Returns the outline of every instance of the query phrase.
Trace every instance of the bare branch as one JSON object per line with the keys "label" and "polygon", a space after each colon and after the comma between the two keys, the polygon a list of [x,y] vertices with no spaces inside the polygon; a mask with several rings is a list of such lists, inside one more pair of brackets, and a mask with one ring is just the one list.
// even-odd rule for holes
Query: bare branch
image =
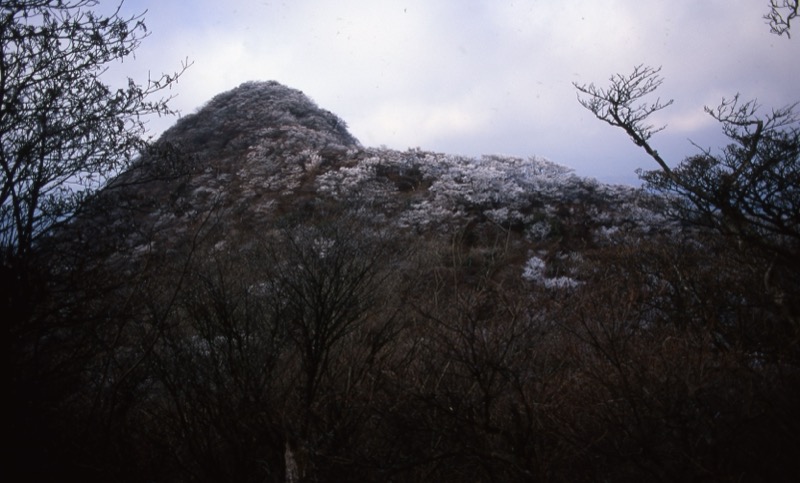
{"label": "bare branch", "polygon": [[142,15],[121,18],[119,6],[110,16],[102,16],[89,9],[98,5],[96,0],[30,0],[13,2],[4,7],[0,22],[0,140],[0,255],[24,258],[39,239],[57,224],[69,218],[87,197],[101,187],[106,179],[129,165],[145,145],[145,116],[173,114],[168,104],[171,97],[154,99],[159,92],[170,88],[190,65],[187,60],[176,73],[165,74],[142,85],[129,79],[127,86],[115,89],[102,83],[102,76],[110,64],[133,54],[147,34]]}
{"label": "bare branch", "polygon": [[[573,84],[579,92],[578,101],[598,118],[613,126],[622,128],[631,138],[636,145],[642,147],[661,167],[666,172],[670,172],[669,166],[648,143],[653,134],[663,130],[665,126],[658,127],[647,123],[648,116],[673,104],[673,100],[662,102],[660,98],[650,103],[641,100],[656,90],[663,82],[663,78],[659,74],[661,69],[638,64],[630,75],[626,76],[615,74],[610,79],[611,84],[607,89],[599,88],[592,84],[585,85]],[[581,93],[587,96],[582,98]]]}
{"label": "bare branch", "polygon": [[770,32],[779,36],[786,34],[787,38],[791,38],[790,31],[792,20],[798,17],[798,7],[800,2],[797,0],[770,0],[770,12],[763,17],[767,22],[770,27]]}

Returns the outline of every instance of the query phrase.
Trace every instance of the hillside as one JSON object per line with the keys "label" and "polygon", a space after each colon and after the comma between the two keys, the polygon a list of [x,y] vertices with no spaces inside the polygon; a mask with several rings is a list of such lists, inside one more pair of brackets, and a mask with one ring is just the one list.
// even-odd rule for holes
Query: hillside
{"label": "hillside", "polygon": [[111,181],[98,206],[102,225],[123,225],[115,237],[123,240],[134,253],[152,249],[154,241],[168,245],[177,241],[202,219],[213,218],[218,243],[232,243],[240,235],[246,237],[273,229],[278,220],[335,206],[358,212],[364,230],[378,226],[414,237],[478,237],[497,230],[518,241],[520,255],[537,248],[568,250],[606,244],[617,231],[645,233],[669,229],[665,217],[650,208],[657,200],[639,190],[625,186],[606,185],[574,174],[569,169],[544,159],[485,156],[477,159],[413,149],[403,152],[380,148],[364,148],[347,132],[345,122],[318,107],[302,93],[273,82],[253,82],[216,97],[195,113],[184,117],[163,135],[151,154],[141,159],[139,166]]}
{"label": "hillside", "polygon": [[29,413],[11,428],[27,437],[15,451],[40,455],[42,475],[113,481],[781,481],[798,470],[800,381],[796,312],[784,293],[765,289],[765,273],[783,273],[770,260],[676,214],[674,199],[640,189],[602,184],[545,159],[492,156],[472,158],[415,149],[403,151],[361,146],[341,120],[300,92],[273,82],[251,82],[219,95],[169,129],[128,171],[118,174],[70,223],[42,245],[49,252],[47,290],[27,337],[29,362],[19,380],[32,385],[14,390]]}

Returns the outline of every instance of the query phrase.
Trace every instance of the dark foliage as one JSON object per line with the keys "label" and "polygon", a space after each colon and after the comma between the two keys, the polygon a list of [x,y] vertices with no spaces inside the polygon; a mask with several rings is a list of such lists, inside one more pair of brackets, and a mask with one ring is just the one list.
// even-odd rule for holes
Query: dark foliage
{"label": "dark foliage", "polygon": [[[565,481],[788,481],[800,471],[800,358],[798,354],[796,249],[797,125],[790,108],[759,118],[753,104],[726,103],[714,112],[733,142],[719,154],[703,153],[674,168],[642,175],[663,193],[601,185],[546,161],[496,157],[475,160],[414,150],[406,152],[362,148],[334,115],[319,109],[300,92],[268,82],[244,84],[186,117],[64,223],[39,238],[30,259],[43,270],[24,272],[28,282],[4,292],[4,304],[27,311],[12,327],[12,474],[16,480],[145,481]],[[608,92],[637,96],[658,85],[657,70],[642,67],[608,91],[585,88],[598,96],[587,103],[648,147],[653,129],[642,115],[666,105],[656,102],[636,111],[605,104]]]}

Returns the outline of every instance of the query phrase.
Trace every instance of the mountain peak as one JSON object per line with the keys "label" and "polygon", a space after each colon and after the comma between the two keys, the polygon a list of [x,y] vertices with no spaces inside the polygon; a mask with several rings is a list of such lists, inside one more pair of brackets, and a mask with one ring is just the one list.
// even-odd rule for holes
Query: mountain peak
{"label": "mountain peak", "polygon": [[[153,240],[163,247],[174,246],[182,234],[199,233],[199,227],[212,219],[216,232],[211,238],[231,244],[244,243],[287,220],[300,220],[318,211],[336,208],[358,211],[364,231],[373,225],[419,235],[471,232],[471,238],[483,239],[514,234],[521,246],[558,239],[562,249],[597,241],[606,235],[600,228],[620,222],[646,228],[654,223],[640,208],[635,190],[604,185],[575,175],[571,170],[539,157],[521,158],[502,156],[466,157],[413,149],[403,152],[390,149],[362,147],[336,115],[319,107],[302,92],[272,81],[247,83],[213,98],[195,113],[184,117],[168,130],[135,168],[113,179],[100,205],[111,213],[96,218],[134,227],[118,236],[135,252],[153,248]],[[565,236],[564,218],[570,219],[568,224],[581,227],[581,233]]]}
{"label": "mountain peak", "polygon": [[329,111],[322,109],[301,91],[287,87],[275,81],[251,81],[216,96],[196,112],[181,119],[162,136],[161,140],[180,145],[194,153],[202,152],[216,157],[221,154],[237,155],[267,141],[274,146],[281,139],[302,137],[305,148],[320,149],[336,145],[345,149],[357,147],[359,143],[348,131],[345,122]]}

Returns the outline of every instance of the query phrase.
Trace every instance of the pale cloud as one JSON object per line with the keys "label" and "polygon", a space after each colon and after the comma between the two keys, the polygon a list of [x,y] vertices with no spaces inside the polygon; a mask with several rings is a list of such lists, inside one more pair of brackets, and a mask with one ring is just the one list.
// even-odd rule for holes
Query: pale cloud
{"label": "pale cloud", "polygon": [[664,124],[668,127],[671,132],[687,135],[698,132],[705,129],[709,129],[716,125],[716,121],[707,113],[701,109],[692,108],[683,112],[677,113],[666,117]]}
{"label": "pale cloud", "polygon": [[136,62],[123,64],[127,73],[139,78],[149,72],[171,71],[187,56],[195,63],[178,85],[175,106],[189,114],[217,94],[249,80],[275,80],[305,92],[320,105],[343,118],[363,144],[414,147],[472,155],[498,153],[522,156],[540,155],[604,180],[635,180],[635,167],[650,167],[646,156],[630,144],[623,132],[605,126],[578,105],[572,82],[606,85],[608,77],[642,63],[661,67],[665,82],[658,94],[677,101],[656,120],[670,126],[653,140],[660,152],[671,153],[677,161],[694,150],[687,138],[712,145],[722,139],[714,135],[714,122],[702,109],[738,92],[745,98],[757,98],[766,106],[780,106],[799,100],[795,83],[800,74],[800,43],[771,35],[761,17],[766,9],[766,1],[692,0],[493,1],[367,0],[247,0],[178,2],[159,0],[127,0],[123,7],[130,12],[149,10],[146,19],[152,34],[142,45]]}
{"label": "pale cloud", "polygon": [[362,143],[370,145],[381,144],[406,147],[423,146],[440,142],[446,139],[458,138],[485,131],[489,126],[487,116],[470,107],[468,102],[451,102],[447,103],[415,103],[381,104],[374,110],[368,112],[366,116],[349,125],[352,130],[365,133]]}

